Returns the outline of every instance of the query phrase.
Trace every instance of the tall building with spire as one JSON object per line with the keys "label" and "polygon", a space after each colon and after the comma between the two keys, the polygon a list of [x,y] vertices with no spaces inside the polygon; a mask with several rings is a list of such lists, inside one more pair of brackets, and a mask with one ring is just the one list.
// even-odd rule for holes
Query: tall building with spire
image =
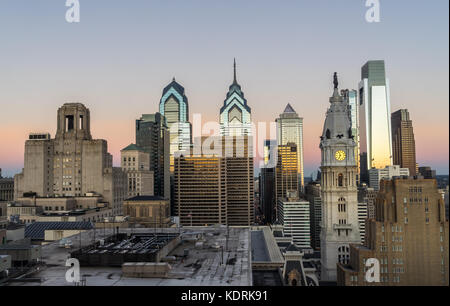
{"label": "tall building with spire", "polygon": [[321,232],[321,262],[322,266],[321,279],[327,281],[335,281],[337,262],[347,263],[349,258],[349,245],[353,243],[360,244],[357,192],[357,167],[355,155],[355,140],[351,128],[350,114],[351,110],[347,100],[339,94],[337,74],[335,74],[333,95],[330,99],[330,106],[327,112],[320,144],[320,148],[322,153],[321,170],[322,225]]}
{"label": "tall building with spire", "polygon": [[303,190],[304,184],[303,152],[303,118],[299,117],[298,115],[290,104],[288,104],[285,109],[283,113],[276,119],[277,129],[277,139],[278,145],[286,145],[289,143],[294,143],[297,148],[297,162],[298,182],[300,187],[299,190]]}
{"label": "tall building with spire", "polygon": [[220,130],[221,136],[251,136],[252,132],[251,123],[251,109],[248,105],[240,86],[237,81],[236,70],[236,62],[234,59],[234,79],[232,84],[230,87],[223,105],[220,110]]}
{"label": "tall building with spire", "polygon": [[173,174],[174,161],[174,157],[177,152],[189,150],[192,142],[192,129],[191,124],[189,121],[189,110],[188,99],[185,94],[185,89],[173,78],[172,82],[164,88],[159,107],[160,107],[160,113],[165,117],[170,136],[170,169]]}
{"label": "tall building with spire", "polygon": [[367,171],[373,168],[382,169],[388,166],[392,165],[392,142],[390,113],[390,98],[389,79],[386,78],[385,68],[385,64],[383,60],[369,61],[362,67],[361,80],[359,85],[360,109],[359,113],[360,119],[359,125],[360,129],[361,173],[361,180],[367,183]]}

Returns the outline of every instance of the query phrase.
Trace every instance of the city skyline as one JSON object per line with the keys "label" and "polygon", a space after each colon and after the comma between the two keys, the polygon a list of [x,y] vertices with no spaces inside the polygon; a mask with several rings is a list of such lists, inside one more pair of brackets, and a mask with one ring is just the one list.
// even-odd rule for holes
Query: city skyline
{"label": "city skyline", "polygon": [[[2,140],[0,159],[4,176],[13,176],[23,168],[23,144],[30,132],[48,132],[55,136],[55,109],[64,103],[81,102],[93,112],[91,129],[94,138],[106,139],[116,166],[120,165],[120,150],[134,140],[134,123],[142,114],[157,113],[162,90],[174,76],[182,83],[190,102],[190,122],[194,113],[202,113],[203,121],[219,121],[218,113],[232,78],[232,60],[236,56],[240,83],[252,108],[253,122],[273,122],[289,102],[304,120],[305,178],[318,169],[320,162],[319,138],[330,85],[331,72],[338,71],[341,83],[340,88],[357,89],[362,65],[369,60],[384,59],[390,83],[391,112],[407,108],[414,123],[418,164],[436,169],[438,174],[448,174],[448,1],[421,4],[417,1],[399,1],[395,3],[382,3],[382,21],[378,24],[367,24],[364,19],[364,3],[339,5],[321,1],[317,4],[287,2],[282,8],[264,1],[240,3],[235,22],[227,24],[216,20],[227,3],[219,3],[215,6],[202,1],[190,3],[199,9],[183,10],[187,4],[173,2],[150,4],[139,1],[121,11],[123,5],[106,1],[82,2],[81,24],[67,24],[64,20],[65,6],[54,4],[30,4],[25,1],[6,1],[9,5],[0,4],[0,31],[7,43],[0,59],[0,99],[2,103],[0,126]],[[158,10],[175,9],[186,14],[182,20],[158,29]],[[182,44],[186,52],[180,53],[174,49],[155,50],[155,41],[157,46]],[[200,13],[210,25],[210,29],[204,29],[194,19]],[[404,40],[401,46],[388,47],[399,34]],[[224,38],[227,33],[236,34],[231,47]],[[338,43],[342,48],[329,53],[325,47]],[[239,19],[250,13],[252,22],[245,23]],[[303,23],[315,29],[311,33],[300,27]],[[272,12],[276,17],[273,21],[265,23]],[[193,22],[180,29],[183,20]],[[276,48],[290,42],[291,48]],[[397,21],[404,13],[411,16]],[[146,32],[149,40],[140,40]],[[289,20],[298,13],[295,23]],[[183,35],[173,36],[178,30]],[[104,17],[95,19],[95,13]],[[116,38],[123,41],[119,47]]]}

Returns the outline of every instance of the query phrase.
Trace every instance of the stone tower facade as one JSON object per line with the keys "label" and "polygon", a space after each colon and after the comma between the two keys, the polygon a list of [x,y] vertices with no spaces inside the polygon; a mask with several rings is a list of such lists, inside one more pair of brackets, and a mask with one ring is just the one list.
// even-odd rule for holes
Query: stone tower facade
{"label": "stone tower facade", "polygon": [[322,266],[321,279],[325,281],[336,281],[337,262],[347,263],[349,259],[349,243],[360,244],[360,238],[358,216],[357,187],[357,164],[355,156],[355,149],[356,143],[352,132],[350,118],[350,109],[348,100],[339,94],[338,88],[337,77],[335,77],[335,86],[333,95],[330,99],[331,104],[327,112],[320,144],[321,154],[321,186],[322,208],[321,241],[321,258]]}
{"label": "stone tower facade", "polygon": [[90,132],[90,110],[80,103],[67,103],[58,109],[56,137],[52,140],[48,134],[42,136],[31,134],[25,144],[24,167],[23,172],[15,176],[15,200],[27,194],[34,194],[38,197],[82,197],[88,194],[94,193],[102,196],[116,215],[122,214],[122,203],[125,196],[126,174],[119,168],[112,168],[112,156],[107,150],[107,140],[93,139]]}

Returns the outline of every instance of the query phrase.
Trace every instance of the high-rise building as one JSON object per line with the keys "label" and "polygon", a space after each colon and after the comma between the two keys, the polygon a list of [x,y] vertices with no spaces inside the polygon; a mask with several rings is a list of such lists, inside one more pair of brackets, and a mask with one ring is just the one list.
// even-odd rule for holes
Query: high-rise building
{"label": "high-rise building", "polygon": [[[438,191],[436,180],[413,177],[403,177],[390,180],[383,180],[376,202],[376,219],[370,219],[366,225],[366,239],[364,245],[351,245],[351,256],[349,264],[338,264],[338,285],[355,286],[373,286],[377,285],[386,286],[449,286],[449,229],[448,220],[445,219],[444,202]],[[377,259],[380,265],[380,282],[367,282],[366,276],[365,261],[370,258]]]}
{"label": "high-rise building", "polygon": [[311,242],[311,246],[316,250],[320,250],[320,237],[321,229],[322,211],[321,188],[320,184],[316,182],[311,182],[305,186],[305,195],[310,204],[310,222]]}
{"label": "high-rise building", "polygon": [[296,192],[293,192],[291,197],[283,199],[279,199],[277,205],[278,220],[283,226],[283,232],[291,236],[295,245],[300,248],[311,248],[310,219],[310,215],[309,202],[304,200],[300,200]]}
{"label": "high-rise building", "polygon": [[359,85],[359,92],[360,108],[359,113],[360,141],[361,161],[361,180],[367,183],[367,171],[373,168],[381,169],[392,164],[392,141],[390,112],[390,96],[389,81],[386,77],[384,60],[368,61],[362,68],[362,74],[361,81]]}
{"label": "high-rise building", "polygon": [[221,136],[252,136],[251,115],[251,109],[248,105],[240,86],[237,82],[236,71],[236,61],[234,61],[234,79],[232,84],[230,87],[223,105],[220,110],[220,130]]}
{"label": "high-rise building", "polygon": [[[248,226],[254,223],[254,186],[253,169],[252,142],[251,137],[231,137],[209,137],[207,141],[214,140],[208,148],[212,151],[190,152],[185,152],[179,157],[175,157],[174,188],[174,202],[175,216],[179,216],[181,225],[199,225],[224,224],[238,226]],[[206,138],[198,139],[203,145]],[[203,150],[206,146],[201,145]]]}
{"label": "high-rise building", "polygon": [[358,217],[360,234],[361,242],[362,243],[364,242],[365,232],[365,224],[366,220],[368,217],[368,210],[367,203],[365,202],[359,202],[358,200]]}
{"label": "high-rise building", "polygon": [[52,140],[48,134],[31,134],[25,144],[25,158],[23,172],[15,176],[15,199],[20,198],[27,194],[34,194],[38,197],[81,197],[89,193],[100,194],[109,205],[115,215],[122,213],[123,200],[126,195],[126,175],[120,168],[112,167],[112,155],[107,152],[107,140],[94,140],[91,135],[90,128],[90,111],[81,103],[65,103],[58,111],[56,136]]}
{"label": "high-rise building", "polygon": [[402,109],[395,112],[391,115],[392,134],[393,154],[393,164],[398,165],[402,168],[408,168],[411,176],[416,176],[416,157],[415,142],[412,123],[409,113],[407,109]]}
{"label": "high-rise building", "polygon": [[272,224],[276,220],[275,211],[276,211],[275,206],[275,191],[274,193],[275,185],[275,168],[261,168],[260,173],[259,181],[260,185],[260,203],[262,213],[264,217],[263,222],[266,224]]}
{"label": "high-rise building", "polygon": [[303,191],[304,183],[303,153],[303,117],[301,119],[289,103],[285,109],[283,113],[276,119],[277,129],[277,141],[278,145],[286,145],[289,143],[294,143],[297,147],[297,162],[298,182],[301,191]]}
{"label": "high-rise building", "polygon": [[150,168],[150,159],[149,154],[139,147],[134,144],[130,144],[130,145],[121,150],[121,168],[127,175],[127,198],[138,196],[153,196],[154,192],[154,181],[153,172],[149,170]]}
{"label": "high-rise building", "polygon": [[359,107],[358,94],[356,90],[347,90],[349,89],[341,91],[341,95],[345,97],[348,101],[351,110],[350,115],[352,134],[354,138],[356,143],[355,152],[355,158],[357,163],[358,169],[358,181],[359,183],[360,169],[360,147],[359,124]]}
{"label": "high-rise building", "polygon": [[154,195],[170,199],[170,151],[169,132],[167,126],[165,117],[158,113],[153,114],[143,114],[140,119],[136,120],[136,145],[144,150],[145,152],[150,154],[150,171],[153,171],[154,175]]}
{"label": "high-rise building", "polygon": [[14,179],[12,178],[6,178],[2,177],[2,172],[0,167],[0,201],[13,201],[14,199]]}
{"label": "high-rise building", "polygon": [[281,199],[288,198],[288,193],[295,192],[298,196],[299,192],[298,187],[299,186],[298,182],[297,153],[297,145],[294,143],[289,143],[285,145],[278,145],[277,150],[278,154],[277,159],[277,166],[275,169],[275,204]]}
{"label": "high-rise building", "polygon": [[375,202],[377,194],[377,191],[373,188],[369,187],[364,183],[358,187],[358,203],[365,203],[367,207],[367,217],[371,219],[376,217],[375,216]]}
{"label": "high-rise building", "polygon": [[260,170],[259,182],[260,196],[260,205],[262,213],[264,217],[264,223],[272,224],[276,219],[275,185],[275,173],[277,150],[277,144],[275,140],[264,140],[264,166]]}
{"label": "high-rise building", "polygon": [[189,110],[188,99],[185,94],[185,89],[173,77],[173,81],[169,85],[164,88],[159,107],[161,114],[165,117],[170,136],[170,168],[173,173],[174,157],[177,152],[188,150],[192,143],[192,128],[189,119]]}
{"label": "high-rise building", "polygon": [[396,165],[392,166],[386,166],[385,168],[381,169],[376,169],[374,168],[369,170],[369,186],[375,190],[375,191],[379,191],[380,181],[383,179],[392,179],[393,177],[404,176],[408,176],[410,175],[409,170],[408,168],[402,168],[399,166]]}
{"label": "high-rise building", "polygon": [[355,156],[355,149],[356,143],[351,131],[350,112],[350,107],[347,100],[339,94],[337,75],[335,72],[334,79],[334,90],[333,95],[330,99],[330,106],[327,112],[320,144],[320,148],[322,153],[321,170],[322,225],[321,232],[321,279],[327,281],[336,281],[336,262],[347,263],[349,256],[349,244],[354,243],[360,243],[357,195],[357,166]]}

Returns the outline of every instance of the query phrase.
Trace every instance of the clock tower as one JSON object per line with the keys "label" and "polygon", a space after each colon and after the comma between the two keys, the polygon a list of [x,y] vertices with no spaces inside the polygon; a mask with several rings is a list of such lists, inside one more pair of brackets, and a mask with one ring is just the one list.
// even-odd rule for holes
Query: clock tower
{"label": "clock tower", "polygon": [[321,280],[330,281],[336,281],[337,262],[348,263],[349,257],[349,244],[361,244],[360,237],[358,215],[357,192],[357,165],[355,155],[355,149],[356,143],[352,134],[350,115],[350,107],[347,99],[339,94],[338,88],[337,73],[334,77],[334,90],[333,95],[330,99],[330,106],[327,112],[320,144],[321,154],[321,187],[322,209],[321,238]]}

